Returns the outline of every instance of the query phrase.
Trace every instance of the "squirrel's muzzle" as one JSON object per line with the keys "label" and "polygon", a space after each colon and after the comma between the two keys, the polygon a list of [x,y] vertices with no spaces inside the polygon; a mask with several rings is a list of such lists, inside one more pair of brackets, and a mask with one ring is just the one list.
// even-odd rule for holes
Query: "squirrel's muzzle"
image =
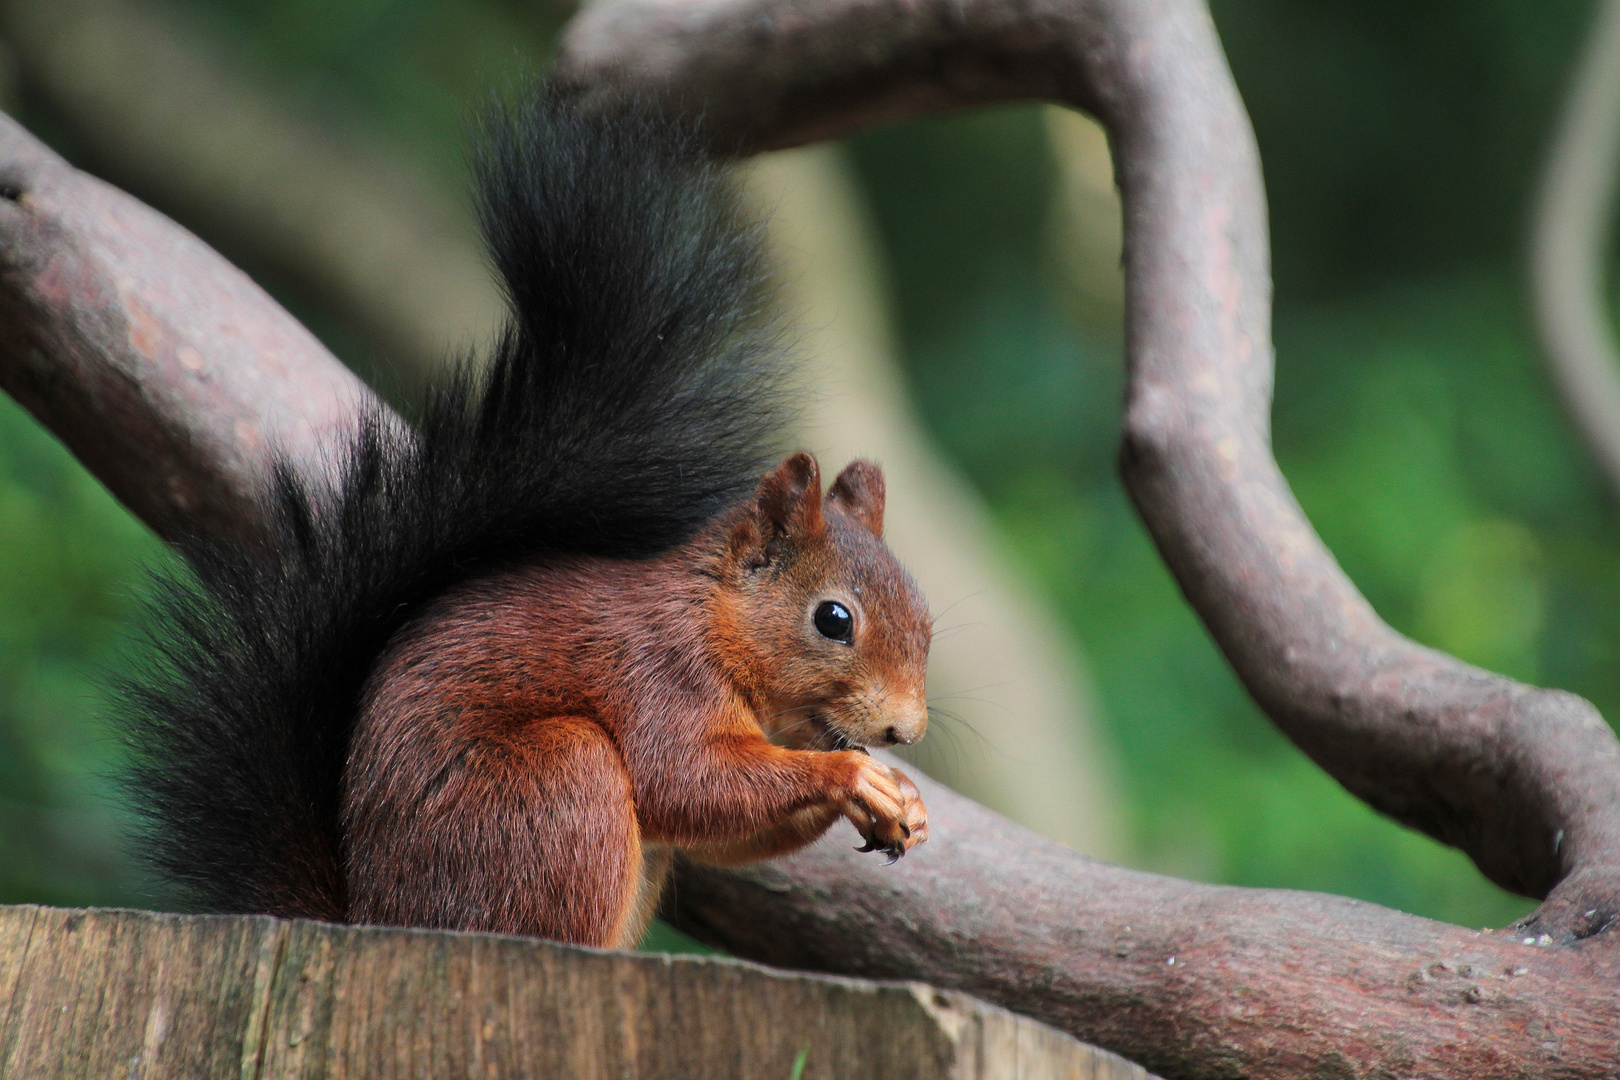
{"label": "squirrel's muzzle", "polygon": [[909,698],[898,701],[891,697],[885,704],[889,707],[882,712],[884,724],[879,742],[886,745],[904,744],[909,745],[916,743],[926,731],[928,719],[926,703],[922,698]]}

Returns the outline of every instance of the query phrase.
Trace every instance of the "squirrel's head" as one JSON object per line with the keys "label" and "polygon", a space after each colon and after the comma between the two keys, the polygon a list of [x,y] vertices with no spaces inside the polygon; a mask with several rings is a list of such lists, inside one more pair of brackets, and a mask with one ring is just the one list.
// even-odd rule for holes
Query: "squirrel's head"
{"label": "squirrel's head", "polygon": [[917,742],[926,728],[925,672],[932,625],[924,597],[881,539],[886,487],[880,469],[858,460],[845,467],[823,497],[818,464],[809,453],[793,454],[762,480],[751,500],[729,519],[715,593],[714,646],[735,685],[753,700],[768,734],[788,745],[829,749],[851,744],[878,746]]}

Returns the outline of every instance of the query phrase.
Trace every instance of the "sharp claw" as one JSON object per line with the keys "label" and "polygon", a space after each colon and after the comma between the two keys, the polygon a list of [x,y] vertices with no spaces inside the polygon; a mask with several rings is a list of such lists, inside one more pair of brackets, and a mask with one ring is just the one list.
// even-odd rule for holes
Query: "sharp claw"
{"label": "sharp claw", "polygon": [[900,823],[900,828],[904,837],[909,838],[911,834],[911,829],[906,823]]}
{"label": "sharp claw", "polygon": [[892,849],[888,851],[888,857],[885,864],[887,866],[892,866],[897,862],[903,853]]}
{"label": "sharp claw", "polygon": [[865,845],[854,849],[857,852],[869,852],[879,850],[881,846],[877,841],[875,836],[869,836],[865,838]]}

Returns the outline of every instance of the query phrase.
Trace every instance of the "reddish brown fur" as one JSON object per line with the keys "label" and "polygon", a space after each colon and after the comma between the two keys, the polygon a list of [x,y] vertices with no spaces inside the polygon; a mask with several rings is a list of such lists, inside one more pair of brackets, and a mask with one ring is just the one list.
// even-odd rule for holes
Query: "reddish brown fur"
{"label": "reddish brown fur", "polygon": [[[823,499],[815,459],[797,453],[762,481],[753,499],[662,558],[643,561],[548,556],[472,582],[448,594],[398,636],[370,682],[346,771],[344,801],[345,868],[352,921],[520,933],[594,945],[632,944],[650,917],[672,847],[704,860],[731,864],[785,853],[814,840],[840,815],[852,820],[873,846],[899,854],[926,838],[926,814],[912,782],[853,746],[916,741],[927,722],[922,688],[931,626],[921,595],[881,541],[884,488],[880,470],[864,461],[849,465]],[[853,645],[825,639],[813,628],[813,611],[826,598],[843,603],[856,617]]]}

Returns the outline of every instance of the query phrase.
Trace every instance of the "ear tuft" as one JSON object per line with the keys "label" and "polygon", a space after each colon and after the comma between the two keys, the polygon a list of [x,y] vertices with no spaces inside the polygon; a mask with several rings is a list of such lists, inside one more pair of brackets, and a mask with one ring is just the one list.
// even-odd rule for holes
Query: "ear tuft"
{"label": "ear tuft", "polygon": [[857,460],[850,463],[839,475],[828,492],[827,499],[839,509],[863,522],[876,536],[882,536],[886,494],[885,482],[881,469],[869,461]]}
{"label": "ear tuft", "polygon": [[756,491],[750,531],[759,547],[755,560],[759,566],[772,562],[784,548],[809,540],[823,532],[825,525],[821,507],[822,495],[819,468],[813,455],[801,451],[790,456],[762,480]]}

